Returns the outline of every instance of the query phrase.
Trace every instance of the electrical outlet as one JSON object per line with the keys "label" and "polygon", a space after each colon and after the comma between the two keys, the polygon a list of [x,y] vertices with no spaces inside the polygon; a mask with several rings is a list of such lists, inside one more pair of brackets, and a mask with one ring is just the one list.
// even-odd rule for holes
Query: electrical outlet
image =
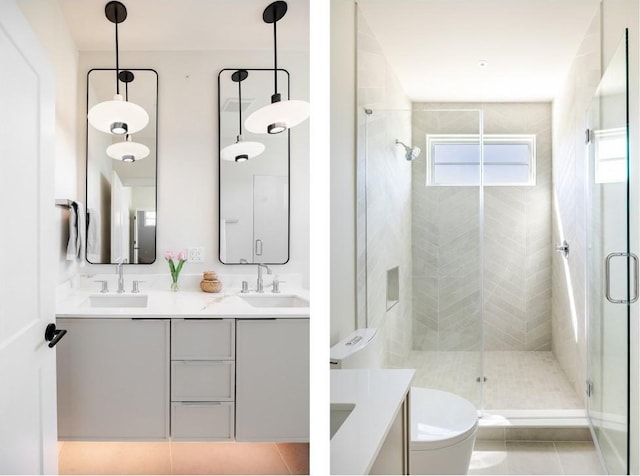
{"label": "electrical outlet", "polygon": [[192,247],[188,248],[188,262],[195,263],[200,263],[204,262],[204,248],[202,247]]}

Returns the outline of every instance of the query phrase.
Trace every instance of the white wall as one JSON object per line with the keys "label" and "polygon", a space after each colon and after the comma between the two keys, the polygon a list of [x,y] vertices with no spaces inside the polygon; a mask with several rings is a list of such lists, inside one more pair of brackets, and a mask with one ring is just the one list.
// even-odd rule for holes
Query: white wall
{"label": "white wall", "polygon": [[[391,109],[411,110],[411,103],[383,52],[361,9],[357,9],[356,63],[357,67],[357,183],[356,187],[357,279],[357,327],[378,327],[381,331],[381,352],[384,365],[395,367],[402,365],[411,348],[412,273],[411,236],[411,163],[405,160],[394,143],[396,139],[411,144],[411,116],[407,113],[396,114],[380,111]],[[399,272],[399,299],[397,304],[387,310],[387,272],[396,267]],[[374,112],[368,116],[364,109],[370,109]]]}
{"label": "white wall", "polygon": [[[78,62],[78,53],[59,6],[57,2],[49,0],[18,0],[18,4],[31,25],[47,53],[55,71],[56,81],[56,126],[55,149],[55,197],[77,200],[79,196],[77,186],[77,154],[76,143],[78,132],[76,114],[76,100],[78,92],[77,70]],[[69,210],[60,207],[56,212],[59,233],[53,238],[57,241],[56,249],[60,250],[58,265],[58,282],[62,282],[74,275],[77,270],[77,263],[65,260],[68,231]]]}
{"label": "white wall", "polygon": [[554,98],[552,115],[553,129],[553,201],[552,216],[554,245],[566,239],[570,246],[570,255],[566,261],[558,252],[552,256],[552,278],[553,284],[552,307],[552,350],[580,399],[584,400],[584,387],[586,376],[586,310],[585,306],[586,290],[585,276],[587,255],[585,214],[586,194],[586,147],[584,143],[584,136],[586,113],[600,80],[600,13],[594,18],[577,53],[560,93]]}
{"label": "white wall", "polygon": [[[218,148],[217,77],[220,69],[237,67],[256,68],[272,68],[272,56],[264,51],[243,51],[221,50],[215,51],[136,52],[121,51],[121,66],[136,68],[154,68],[159,75],[158,122],[158,215],[157,258],[154,264],[127,267],[128,273],[168,273],[168,267],[163,258],[165,250],[176,251],[196,246],[205,248],[205,263],[187,263],[183,271],[189,274],[211,269],[227,274],[247,272],[247,266],[223,266],[218,259]],[[273,267],[274,273],[299,273],[303,275],[304,284],[308,286],[309,264],[309,120],[291,130],[291,230],[290,259],[287,264]],[[77,127],[80,133],[77,149],[84,152],[86,124],[86,74],[89,69],[97,67],[113,67],[113,54],[109,52],[81,52],[78,73],[79,82]],[[280,51],[278,65],[291,73],[291,98],[309,100],[309,59],[306,53]],[[86,265],[82,273],[112,272],[111,265]],[[79,154],[79,189],[84,191],[84,154]]]}
{"label": "white wall", "polygon": [[330,91],[331,96],[330,127],[331,140],[330,147],[330,229],[331,266],[330,285],[330,345],[337,343],[356,328],[356,221],[355,217],[356,205],[356,122],[355,114],[356,98],[356,44],[356,6],[354,0],[331,0],[330,10],[331,28],[330,60],[331,64]]}

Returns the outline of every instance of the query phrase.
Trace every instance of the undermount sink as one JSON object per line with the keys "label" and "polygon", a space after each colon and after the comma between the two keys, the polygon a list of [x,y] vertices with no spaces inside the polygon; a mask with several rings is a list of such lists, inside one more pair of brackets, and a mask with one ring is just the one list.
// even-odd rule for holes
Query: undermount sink
{"label": "undermount sink", "polygon": [[330,406],[330,438],[332,439],[335,434],[339,429],[351,413],[355,407],[355,404],[347,404],[331,403]]}
{"label": "undermount sink", "polygon": [[273,295],[268,295],[267,294],[260,296],[255,295],[247,296],[241,296],[242,299],[253,307],[272,308],[270,307],[287,308],[298,308],[309,307],[309,301],[305,299],[295,296]]}
{"label": "undermount sink", "polygon": [[143,308],[148,306],[148,294],[100,294],[98,295],[91,295],[89,298],[89,303],[90,307],[107,308]]}

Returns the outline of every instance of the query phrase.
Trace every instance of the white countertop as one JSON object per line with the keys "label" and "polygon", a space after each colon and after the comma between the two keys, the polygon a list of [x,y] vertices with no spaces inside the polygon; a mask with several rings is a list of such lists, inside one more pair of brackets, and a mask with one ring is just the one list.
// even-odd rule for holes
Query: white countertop
{"label": "white countertop", "polygon": [[375,460],[387,434],[410,388],[415,371],[410,369],[346,369],[344,370],[330,370],[331,380],[330,400],[332,404],[355,404],[355,407],[331,440],[330,444],[331,458],[331,474],[350,474],[361,475],[368,474]]}
{"label": "white countertop", "polygon": [[[290,287],[281,290],[281,293],[271,293],[267,287],[264,293],[240,293],[240,288],[224,288],[220,293],[208,293],[197,290],[195,284],[173,293],[167,289],[165,278],[163,290],[151,285],[148,290],[141,285],[141,294],[148,294],[148,306],[139,308],[133,307],[90,307],[89,302],[90,295],[100,295],[94,282],[90,288],[83,287],[61,291],[56,304],[56,316],[63,318],[134,318],[138,317],[159,318],[199,318],[273,318],[309,318],[309,307],[254,307],[242,299],[243,296],[279,297],[294,296],[309,300],[309,290]],[[130,278],[127,276],[126,295],[130,295]],[[112,291],[108,295],[117,295],[111,282],[109,287]]]}

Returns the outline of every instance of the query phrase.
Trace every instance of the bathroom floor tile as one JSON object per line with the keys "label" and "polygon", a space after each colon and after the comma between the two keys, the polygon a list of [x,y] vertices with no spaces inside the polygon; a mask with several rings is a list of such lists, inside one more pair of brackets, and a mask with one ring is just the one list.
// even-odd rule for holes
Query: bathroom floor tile
{"label": "bathroom floor tile", "polygon": [[559,442],[555,441],[555,446],[563,469],[563,473],[567,475],[575,475],[580,474],[584,475],[591,474],[604,474],[599,458],[594,445],[592,442]]}
{"label": "bathroom floor tile", "polygon": [[309,475],[309,443],[277,443],[276,446],[289,470],[291,474],[302,475]]}
{"label": "bathroom floor tile", "polygon": [[173,474],[290,474],[286,464],[275,444],[271,443],[204,442],[200,443],[190,442],[171,442],[171,450],[172,470]]}
{"label": "bathroom floor tile", "polygon": [[76,442],[66,441],[60,453],[59,464],[59,474],[171,474],[169,443],[164,442]]}
{"label": "bathroom floor tile", "polygon": [[[485,363],[485,409],[584,409],[583,404],[560,367],[552,352],[544,351],[486,351],[483,356]],[[480,404],[480,386],[477,380],[480,375],[480,353],[467,351],[411,351],[398,368],[416,368],[413,385],[434,388],[455,393],[467,399],[476,405]]]}
{"label": "bathroom floor tile", "polygon": [[509,475],[536,474],[557,475],[562,473],[562,467],[553,442],[522,442],[506,441],[507,457],[507,470]]}
{"label": "bathroom floor tile", "polygon": [[476,440],[472,455],[468,474],[473,475],[484,475],[488,474],[499,475],[504,475],[508,474],[507,461],[507,453],[505,441],[489,440]]}

